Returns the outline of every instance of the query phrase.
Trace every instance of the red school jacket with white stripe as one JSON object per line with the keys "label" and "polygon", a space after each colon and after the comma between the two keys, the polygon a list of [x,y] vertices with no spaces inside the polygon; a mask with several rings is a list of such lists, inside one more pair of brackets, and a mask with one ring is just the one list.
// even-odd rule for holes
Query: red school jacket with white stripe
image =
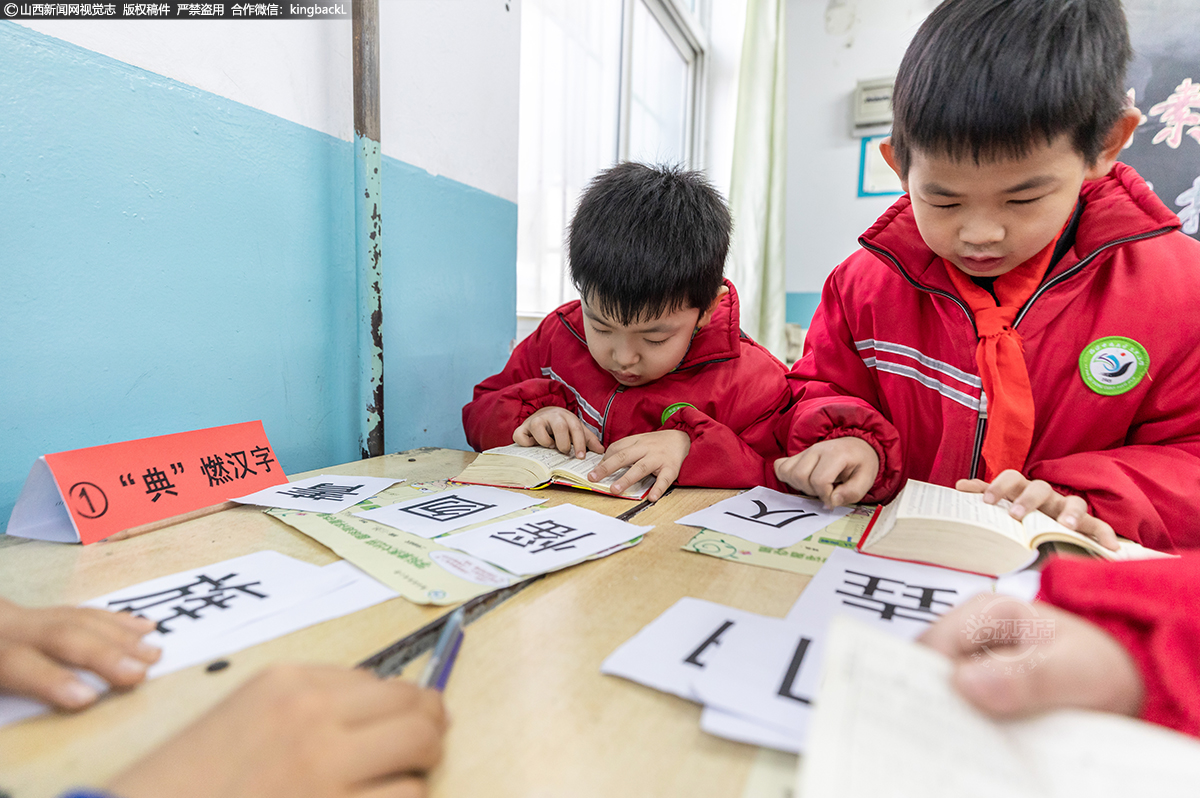
{"label": "red school jacket with white stripe", "polygon": [[692,444],[677,480],[680,485],[720,488],[746,488],[760,485],[783,490],[773,471],[774,460],[784,454],[776,437],[779,416],[791,401],[786,367],[767,350],[740,331],[738,298],[732,283],[724,281],[730,292],[722,298],[709,323],[697,332],[676,370],[649,384],[625,388],[594,361],[586,345],[580,301],[569,302],[547,316],[535,331],[516,347],[503,371],[475,386],[473,401],[463,407],[463,425],[469,443],[477,450],[512,444],[514,430],[539,408],[554,405],[566,408],[592,429],[606,446],[630,435],[674,428],[688,433]]}
{"label": "red school jacket with white stripe", "polygon": [[[1118,163],[1107,177],[1085,183],[1058,260],[1017,318],[1035,403],[1035,431],[1024,474],[1086,499],[1093,514],[1111,524],[1118,533],[1157,549],[1200,546],[1200,374],[1200,243],[1178,232],[1179,218],[1162,204],[1131,167]],[[785,415],[780,436],[791,455],[823,439],[853,434],[870,442],[881,457],[880,474],[866,500],[887,502],[909,478],[951,486],[959,479],[982,475],[980,450],[986,425],[986,404],[976,363],[977,336],[971,312],[918,232],[908,196],[903,196],[860,239],[861,248],[830,275],[807,339],[805,354],[790,373],[794,404]]]}

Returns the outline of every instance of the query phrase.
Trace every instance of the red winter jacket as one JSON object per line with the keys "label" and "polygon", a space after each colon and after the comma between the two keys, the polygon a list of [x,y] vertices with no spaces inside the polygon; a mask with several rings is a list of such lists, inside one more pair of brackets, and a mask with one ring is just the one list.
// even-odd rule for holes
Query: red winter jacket
{"label": "red winter jacket", "polygon": [[[605,446],[630,435],[665,429],[681,429],[691,437],[691,447],[677,480],[680,485],[742,489],[758,485],[781,488],[773,469],[774,459],[782,456],[782,448],[775,436],[779,415],[790,401],[786,367],[765,349],[740,332],[737,294],[728,280],[729,293],[722,298],[709,323],[697,332],[677,369],[650,384],[625,388],[591,358],[585,340],[580,301],[567,303],[545,318],[535,332],[517,346],[503,371],[476,386],[473,401],[463,408],[463,423],[468,441],[477,451],[513,443],[513,431],[534,412],[550,404],[567,408],[597,433]],[[678,403],[690,404],[663,421],[664,410]]]}
{"label": "red winter jacket", "polygon": [[1124,563],[1112,563],[1074,559],[1055,559],[1043,571],[1039,598],[1091,621],[1109,633],[1130,652],[1142,677],[1146,692],[1141,714],[1142,719],[1200,737],[1200,554],[1189,554],[1180,559],[1161,559]]}
{"label": "red winter jacket", "polygon": [[[1200,245],[1177,231],[1180,220],[1157,199],[1132,168],[1118,163],[1108,177],[1084,183],[1075,219],[1063,238],[1073,242],[1017,317],[1035,403],[1034,439],[1023,472],[1087,501],[1092,513],[1111,524],[1118,533],[1159,550],[1200,545],[1200,415]],[[980,454],[987,412],[976,364],[977,338],[972,314],[917,229],[907,195],[899,200],[859,239],[863,248],[832,272],[808,335],[805,354],[790,374],[795,402],[780,434],[790,455],[826,438],[850,434],[867,439],[881,456],[881,470],[867,500],[886,501],[910,478],[952,486],[958,479],[981,475]],[[1109,368],[1116,381],[1145,372],[1130,390],[1110,396],[1089,387],[1082,376],[1081,357],[1091,344],[1114,335],[1133,340],[1148,353],[1148,369],[1136,363],[1122,341],[1113,349],[1089,352],[1082,360],[1093,373]]]}

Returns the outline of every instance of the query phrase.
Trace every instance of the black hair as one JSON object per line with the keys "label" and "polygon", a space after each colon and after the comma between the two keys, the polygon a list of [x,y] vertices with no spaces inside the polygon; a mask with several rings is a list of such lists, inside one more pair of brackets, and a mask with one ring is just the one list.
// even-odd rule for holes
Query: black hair
{"label": "black hair", "polygon": [[720,194],[701,173],[674,166],[652,166],[627,161],[599,173],[583,192],[570,226],[568,246],[571,278],[586,303],[623,326],[683,308],[706,308],[719,296],[732,227],[729,209]]}
{"label": "black hair", "polygon": [[1090,165],[1095,162],[1113,125],[1121,117],[1125,104],[1124,77],[1131,53],[1126,20],[1119,0],[945,0],[922,24],[903,58],[894,87],[892,144],[901,173],[907,176],[913,149],[958,160],[971,157],[977,162],[1027,155],[1036,144],[1070,133],[1074,147]]}

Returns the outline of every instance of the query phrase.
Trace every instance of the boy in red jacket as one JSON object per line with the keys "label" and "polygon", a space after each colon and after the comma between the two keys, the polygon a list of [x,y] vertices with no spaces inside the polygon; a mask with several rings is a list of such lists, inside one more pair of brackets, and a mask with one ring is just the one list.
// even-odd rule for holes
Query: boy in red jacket
{"label": "boy in red jacket", "polygon": [[723,275],[731,228],[730,213],[717,191],[698,173],[624,162],[599,174],[584,192],[569,230],[570,274],[583,300],[565,304],[546,317],[535,332],[517,346],[504,370],[476,386],[473,400],[462,409],[467,440],[478,450],[511,444],[548,446],[583,457],[589,449],[605,456],[590,478],[598,481],[626,466],[630,468],[612,487],[621,492],[649,474],[658,476],[648,497],[656,501],[674,481],[693,486],[739,488],[763,485],[778,487],[771,464],[784,453],[774,435],[779,414],[791,400],[784,365],[740,331],[737,294]]}
{"label": "boy in red jacket", "polygon": [[831,504],[889,500],[910,477],[984,493],[987,501],[1010,499],[1016,518],[1036,508],[1115,549],[1115,532],[1158,550],[1196,544],[1200,481],[1200,326],[1190,322],[1200,304],[1200,244],[1177,231],[1181,222],[1118,157],[1140,118],[1125,102],[1124,76],[1131,49],[1119,0],[947,0],[924,22],[902,61],[894,90],[894,132],[882,151],[908,191],[859,239],[863,248],[832,272],[808,336],[806,353],[791,372],[794,400],[781,434],[792,457],[777,462],[778,478]]}

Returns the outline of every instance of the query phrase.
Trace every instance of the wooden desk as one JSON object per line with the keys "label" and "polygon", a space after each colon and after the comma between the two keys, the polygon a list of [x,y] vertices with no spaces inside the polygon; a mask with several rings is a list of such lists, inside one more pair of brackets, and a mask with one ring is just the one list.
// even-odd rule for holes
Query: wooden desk
{"label": "wooden desk", "polygon": [[682,597],[691,596],[765,614],[784,615],[809,580],[807,576],[732,563],[679,549],[697,530],[671,521],[735,493],[730,491],[676,489],[672,505],[660,504],[634,521],[657,526],[637,548],[580,567],[574,575],[535,584],[470,626],[445,696],[454,720],[447,741],[445,761],[433,777],[431,796],[572,796],[739,796],[759,749],[709,736],[699,728],[701,706],[616,677],[601,675],[600,664],[611,652]]}
{"label": "wooden desk", "polygon": [[[634,523],[657,526],[640,545],[617,555],[547,576],[472,624],[445,697],[454,720],[447,743],[447,757],[432,783],[433,796],[575,795],[738,795],[758,749],[713,738],[699,731],[699,706],[598,672],[606,655],[682,596],[694,596],[754,611],[783,615],[807,582],[808,577],[729,563],[678,549],[695,532],[672,521],[734,492],[678,489],[634,518]],[[211,675],[201,665],[156,679],[75,716],[51,715],[0,730],[0,786],[19,798],[49,798],[72,784],[101,784],[188,723],[265,665],[283,660],[353,664],[449,611],[395,599],[355,614],[314,626],[227,657],[233,666]],[[240,507],[119,542],[80,547],[0,538],[0,595],[27,604],[73,603],[158,576],[269,548],[321,566],[337,559],[328,549],[254,508]],[[314,471],[431,480],[456,474],[474,454],[447,450],[418,450]],[[630,502],[581,491],[554,489],[542,493],[549,504],[576,503],[614,516],[631,508]]]}

